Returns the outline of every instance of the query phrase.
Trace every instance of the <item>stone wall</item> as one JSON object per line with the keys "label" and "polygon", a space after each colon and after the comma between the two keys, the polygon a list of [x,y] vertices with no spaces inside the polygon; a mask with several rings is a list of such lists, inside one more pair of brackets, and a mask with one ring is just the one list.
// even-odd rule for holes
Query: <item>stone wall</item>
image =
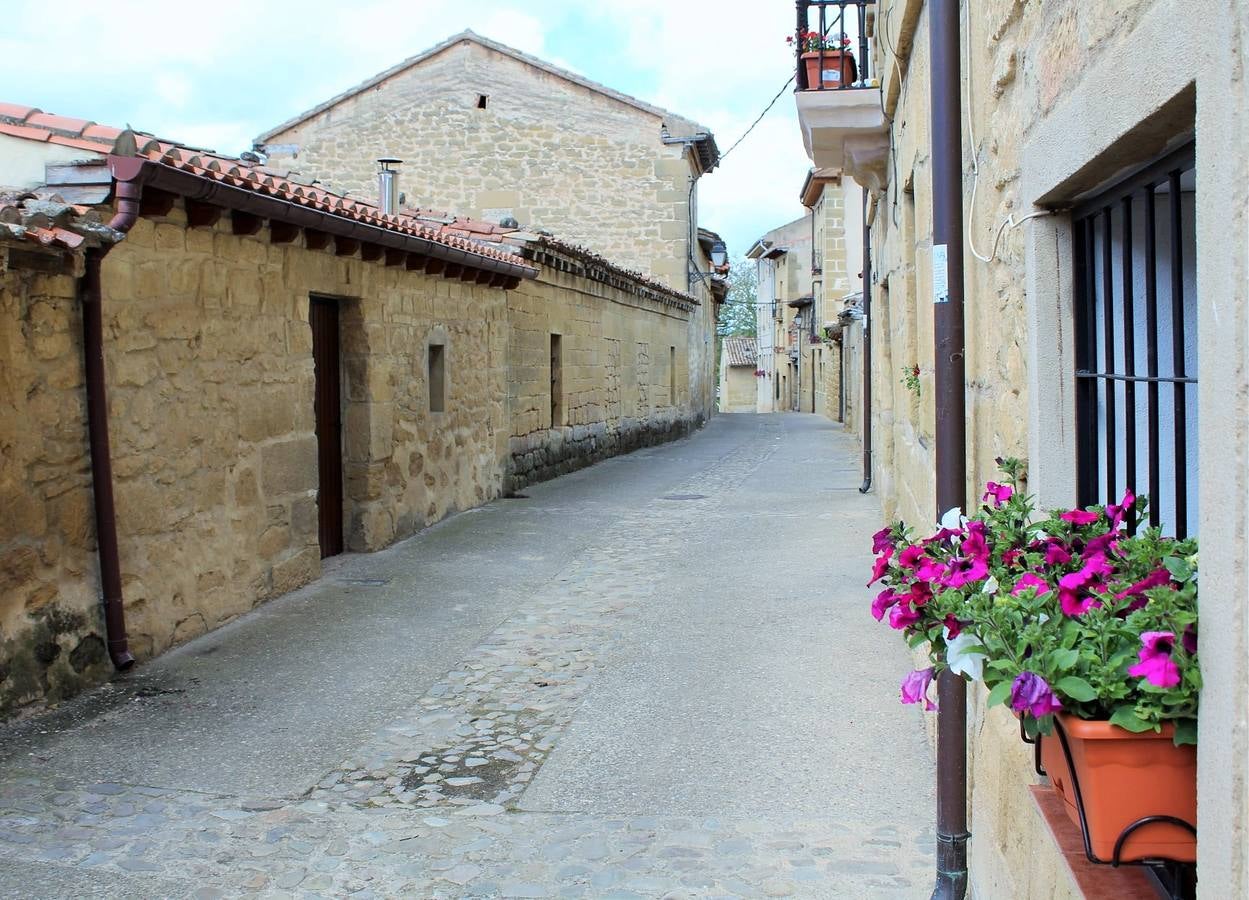
{"label": "stone wall", "polygon": [[[1071,378],[1070,218],[1064,212],[1006,230],[994,249],[993,236],[1009,214],[1017,220],[1045,203],[1068,209],[1074,199],[1151,158],[1165,143],[1195,129],[1197,142],[1198,284],[1202,434],[1200,442],[1203,559],[1214,560],[1214,570],[1203,569],[1202,615],[1243,624],[1249,575],[1243,540],[1249,482],[1243,462],[1247,440],[1245,273],[1245,157],[1214,148],[1245,145],[1247,92],[1240,60],[1249,20],[1244,4],[1220,3],[1196,20],[1175,0],[1088,3],[993,0],[964,7],[962,22],[978,178],[970,172],[968,131],[963,127],[964,185],[968,234],[987,264],[966,251],[968,498],[996,473],[995,456],[1029,457],[1032,489],[1046,506],[1074,503]],[[884,32],[876,46],[886,114],[893,121],[886,193],[874,198],[873,401],[875,480],[886,518],[922,525],[933,520],[934,431],[931,280],[931,198],[928,6],[920,0],[891,0],[880,7]],[[973,690],[970,741],[972,889],[977,897],[1047,898],[1078,895],[1059,853],[1025,792],[1035,777],[1009,716],[984,713],[982,693]],[[1249,679],[1245,630],[1239,625],[1202,640],[1203,675],[1215,689],[1203,692],[1199,774],[1201,897],[1239,896],[1249,889],[1249,855],[1245,854],[1249,729],[1243,698]],[[1159,73],[1155,57],[1160,44],[1194,65]],[[914,364],[922,370],[919,398],[901,383],[901,369]],[[855,327],[847,328],[847,363],[862,348]],[[1220,409],[1218,437],[1208,430],[1212,405]]]}
{"label": "stone wall", "polygon": [[111,672],[96,599],[98,595],[86,430],[86,414],[76,281],[72,265],[65,274],[0,271],[0,436],[0,711],[42,696],[54,703]]}
{"label": "stone wall", "polygon": [[377,197],[376,158],[388,156],[402,158],[401,188],[409,204],[432,208],[451,201],[450,213],[494,220],[513,215],[521,224],[548,229],[562,239],[591,247],[616,263],[653,275],[681,291],[688,289],[691,184],[696,169],[680,144],[662,144],[660,128],[666,125],[674,135],[690,135],[695,126],[674,116],[669,119],[614,99],[466,39],[266,140],[272,166],[296,168],[304,179],[315,177],[358,196]]}
{"label": "stone wall", "polygon": [[[703,309],[671,293],[648,297],[547,266],[540,277],[507,294],[510,435],[507,446],[506,485],[508,491],[588,465],[603,458],[685,435],[702,424],[707,416],[700,398],[691,396],[692,371],[687,336],[699,329]],[[560,372],[557,409],[552,408],[551,336],[559,335]]]}
{"label": "stone wall", "polygon": [[[188,229],[180,203],[163,219],[142,218],[103,261],[105,353],[121,564],[130,648],[143,661],[320,576],[317,447],[309,302],[312,295],[334,298],[340,319],[345,540],[349,551],[373,551],[523,483],[549,477],[625,450],[686,434],[706,417],[693,395],[688,347],[708,312],[685,295],[648,287],[610,286],[587,275],[549,269],[510,292],[271,240],[267,228],[253,237],[234,235],[228,222]],[[0,713],[40,699],[60,700],[110,674],[100,610],[82,367],[81,322],[71,257],[60,275],[4,268],[0,315],[0,594]],[[551,429],[547,345],[551,331],[563,335],[565,417]],[[427,369],[430,344],[445,347],[446,411],[431,413]]]}

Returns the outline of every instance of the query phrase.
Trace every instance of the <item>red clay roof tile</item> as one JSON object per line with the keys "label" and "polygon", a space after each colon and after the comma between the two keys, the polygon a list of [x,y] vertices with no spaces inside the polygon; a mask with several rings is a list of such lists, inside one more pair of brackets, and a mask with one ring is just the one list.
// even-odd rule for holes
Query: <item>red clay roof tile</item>
{"label": "red clay roof tile", "polygon": [[33,107],[17,104],[0,102],[0,116],[7,117],[19,120],[23,120],[33,113],[37,113],[41,111]]}
{"label": "red clay roof tile", "polygon": [[7,134],[16,137],[43,142],[47,142],[53,134],[43,129],[25,127],[27,126],[0,123],[0,133]]}
{"label": "red clay roof tile", "polygon": [[90,121],[76,118],[61,116],[38,112],[27,117],[25,124],[35,127],[40,127],[68,132],[73,136],[78,136],[82,134],[83,130],[92,124]]}

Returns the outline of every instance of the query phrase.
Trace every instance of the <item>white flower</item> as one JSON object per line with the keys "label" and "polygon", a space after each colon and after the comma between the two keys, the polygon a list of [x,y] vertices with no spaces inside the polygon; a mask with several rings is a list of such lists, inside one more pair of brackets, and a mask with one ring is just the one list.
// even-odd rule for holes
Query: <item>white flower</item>
{"label": "white flower", "polygon": [[990,575],[989,577],[984,583],[982,590],[983,593],[989,596],[993,596],[998,593],[1000,586],[994,575]]}
{"label": "white flower", "polygon": [[946,641],[946,656],[948,667],[954,673],[964,675],[973,681],[981,681],[984,663],[984,648],[972,633],[963,630],[957,637],[951,639],[949,629],[944,627],[943,631]]}
{"label": "white flower", "polygon": [[942,515],[938,524],[941,528],[953,530],[960,530],[965,527],[968,521],[967,517],[962,514],[962,509],[955,506]]}

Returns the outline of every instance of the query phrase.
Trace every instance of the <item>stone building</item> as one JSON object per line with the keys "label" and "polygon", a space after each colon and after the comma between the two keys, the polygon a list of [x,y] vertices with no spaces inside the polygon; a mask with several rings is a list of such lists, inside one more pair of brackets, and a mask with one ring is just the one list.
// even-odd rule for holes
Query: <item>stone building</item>
{"label": "stone building", "polygon": [[[698,183],[720,160],[713,134],[699,124],[466,30],[258,136],[255,143],[273,166],[288,167],[355,196],[376,197],[376,161],[382,157],[401,158],[407,206],[428,208],[435,200],[452,203],[449,213],[497,222],[511,220],[555,234],[568,243],[586,246],[621,266],[644,273],[678,290],[711,300],[703,275],[710,270],[698,242]],[[692,393],[710,410],[716,378],[712,333],[713,303],[700,308],[708,330],[688,345]]]}
{"label": "stone building", "polygon": [[758,368],[756,339],[752,336],[738,335],[724,338],[722,342],[720,361],[719,401],[718,410],[725,413],[755,412],[756,396],[755,380]]}
{"label": "stone building", "polygon": [[705,421],[710,406],[697,392],[689,348],[702,342],[709,303],[553,237],[461,217],[384,213],[376,206],[290,180],[262,166],[10,103],[0,110],[0,202],[0,614],[0,712],[43,698],[59,700],[134,659],[146,659],[320,576],[323,558],[344,550],[375,551],[442,518],[523,485],[624,450],[685,434]]}
{"label": "stone building", "polygon": [[747,258],[756,261],[758,276],[756,328],[760,369],[765,373],[758,379],[757,408],[759,412],[788,411],[797,410],[800,399],[801,349],[798,321],[800,310],[810,305],[812,294],[811,258],[812,248],[812,218],[807,215],[771,230],[758,239],[746,253]]}
{"label": "stone building", "polygon": [[[1197,16],[1179,0],[991,2],[962,5],[963,153],[968,498],[997,473],[995,457],[1013,455],[1028,459],[1028,487],[1044,509],[1116,499],[1127,485],[1152,497],[1160,528],[1201,537],[1200,653],[1203,676],[1198,754],[1198,897],[1249,896],[1249,715],[1248,563],[1249,503],[1249,317],[1246,313],[1249,184],[1244,46],[1249,33],[1249,9],[1232,0],[1211,3]],[[873,478],[887,520],[934,521],[933,306],[930,5],[922,0],[881,0],[871,18],[870,78],[846,90],[815,90],[800,77],[796,96],[803,139],[816,166],[837,170],[866,187],[874,269],[871,284]],[[1036,781],[1030,749],[1019,741],[1017,724],[1003,707],[986,710],[984,693],[973,686],[969,704],[971,894],[980,897],[1047,898],[1101,895],[1144,896],[1140,870],[1094,866],[1058,844],[1028,789]],[[900,369],[916,364],[921,372],[918,397],[900,382]]]}

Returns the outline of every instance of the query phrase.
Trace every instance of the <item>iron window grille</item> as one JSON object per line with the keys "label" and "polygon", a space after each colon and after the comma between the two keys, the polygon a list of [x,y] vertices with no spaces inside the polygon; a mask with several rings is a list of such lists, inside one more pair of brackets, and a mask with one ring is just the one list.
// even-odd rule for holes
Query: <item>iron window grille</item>
{"label": "iron window grille", "polygon": [[1181,538],[1192,533],[1197,519],[1197,394],[1195,190],[1195,149],[1191,143],[1136,172],[1073,209],[1077,457],[1077,489],[1079,505],[1118,501],[1126,488],[1150,497],[1149,524]]}

